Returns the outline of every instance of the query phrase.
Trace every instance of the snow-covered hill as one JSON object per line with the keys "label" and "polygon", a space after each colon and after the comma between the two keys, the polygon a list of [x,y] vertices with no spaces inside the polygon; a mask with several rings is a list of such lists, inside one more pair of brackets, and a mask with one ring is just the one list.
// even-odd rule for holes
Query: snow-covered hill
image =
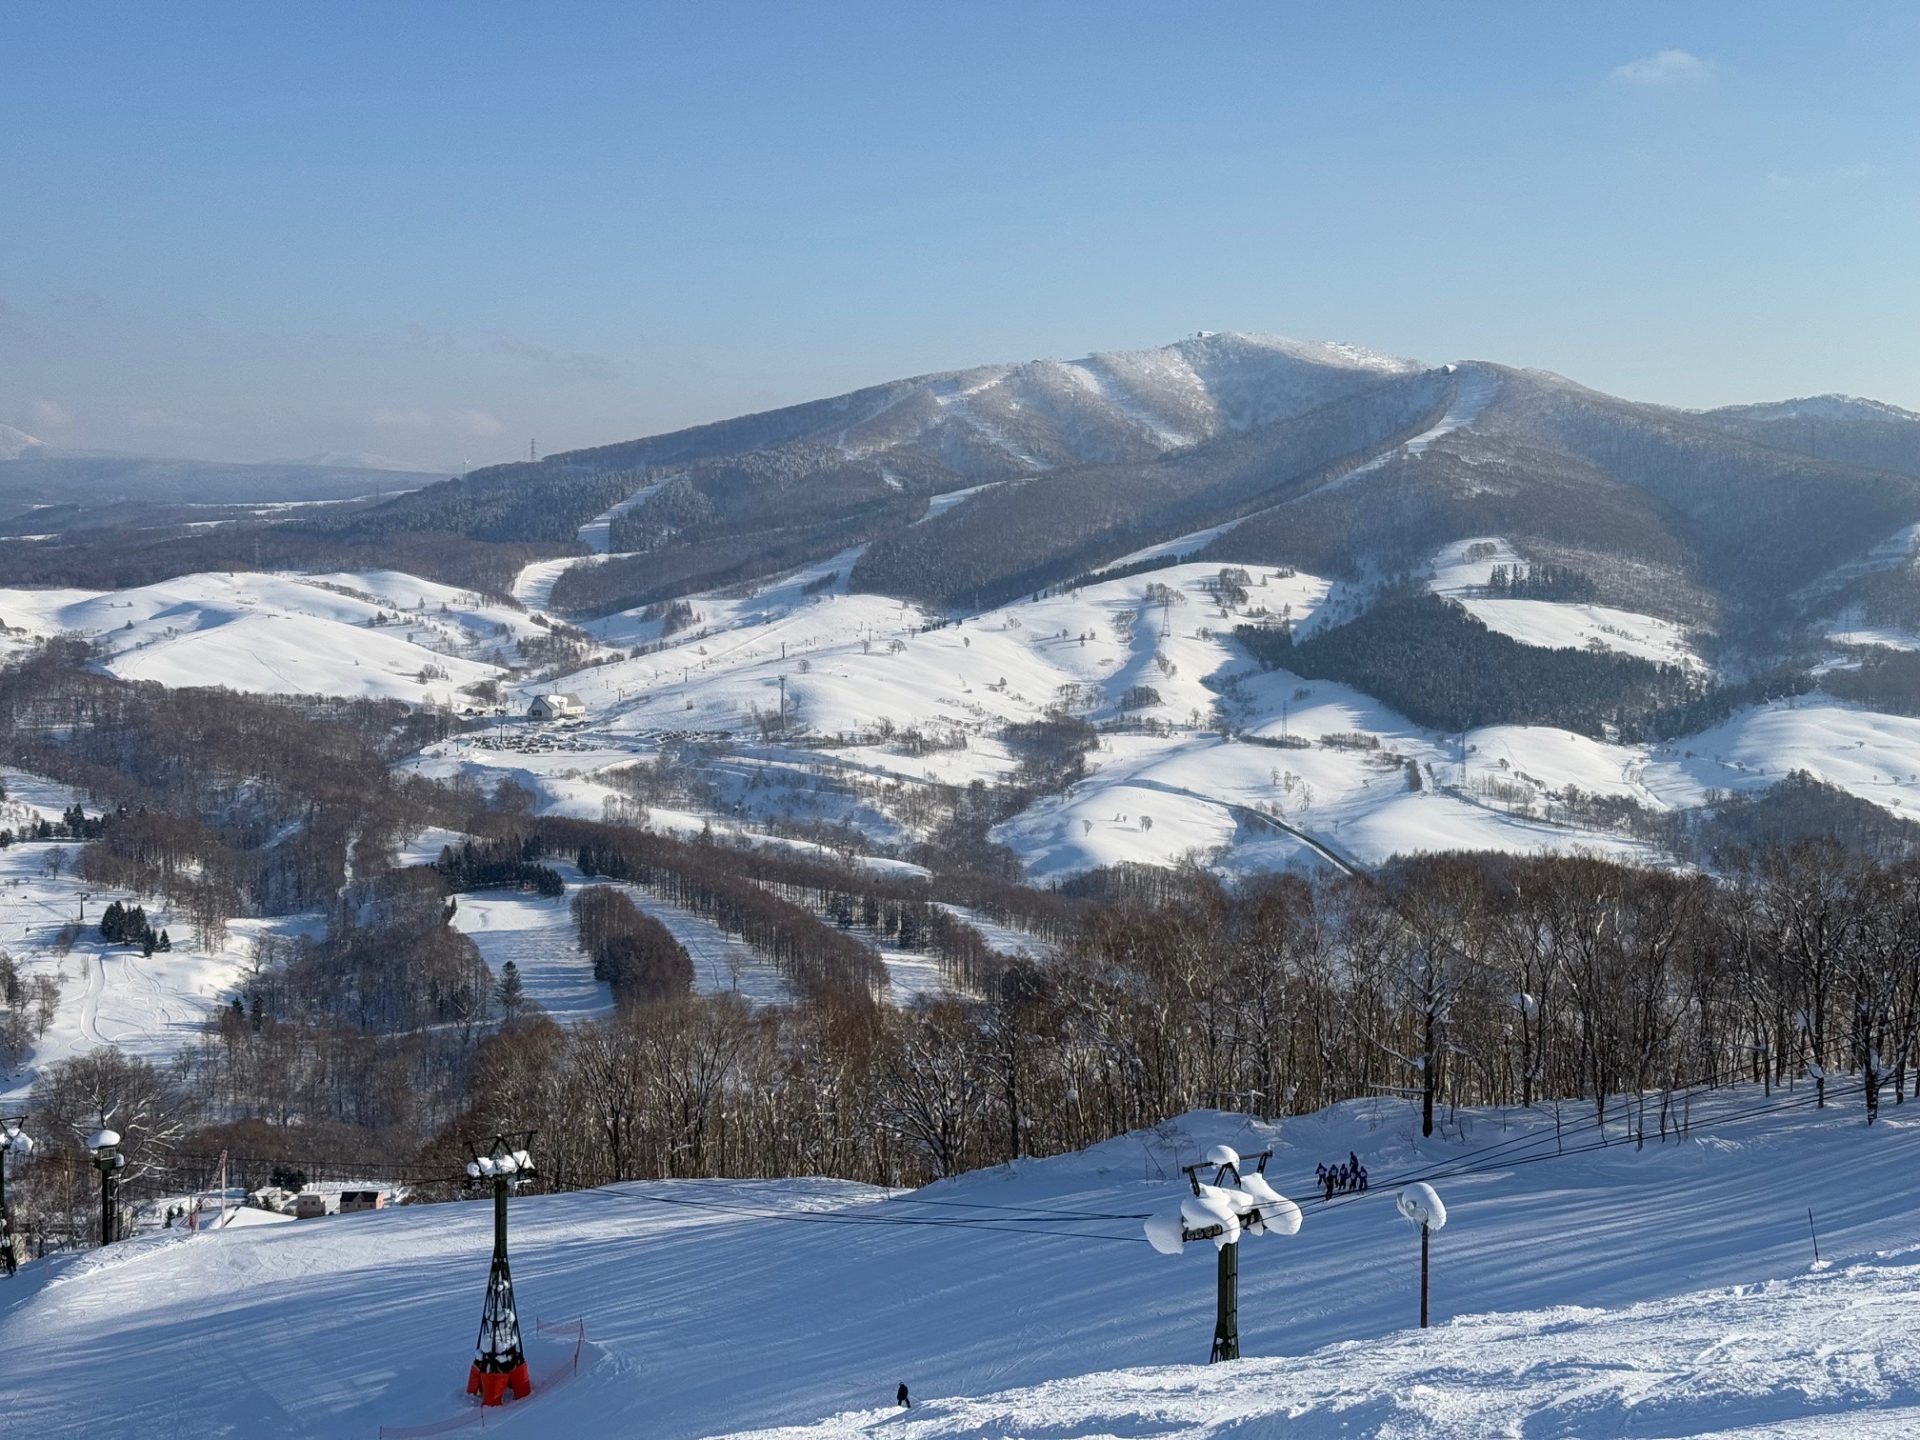
{"label": "snow-covered hill", "polygon": [[[1588,1107],[1460,1114],[1428,1142],[1404,1102],[1358,1101],[1273,1126],[1207,1113],[1071,1155],[976,1173],[905,1195],[825,1180],[648,1182],[512,1202],[513,1269],[522,1323],[585,1320],[587,1343],[577,1377],[554,1335],[529,1333],[534,1372],[550,1382],[487,1424],[535,1434],[642,1434],[664,1440],[801,1424],[800,1435],[1006,1436],[1594,1434],[1872,1436],[1907,1434],[1920,1403],[1920,1359],[1908,1317],[1920,1288],[1920,1228],[1904,1183],[1920,1153],[1920,1119],[1892,1106],[1868,1129],[1853,1092],[1839,1085],[1832,1109],[1816,1111],[1808,1091],[1699,1093],[1672,1110],[1664,1143],[1652,1108],[1642,1149],[1618,1100],[1603,1143]],[[256,1230],[160,1235],[29,1265],[0,1289],[0,1351],[9,1357],[8,1423],[35,1436],[95,1432],[104,1412],[128,1432],[345,1436],[458,1420],[491,1237],[489,1205],[409,1208]],[[1306,1205],[1300,1235],[1243,1242],[1240,1363],[1204,1368],[1215,1303],[1211,1246],[1169,1260],[1143,1243],[1138,1216],[1171,1206],[1186,1183],[1177,1169],[1215,1142],[1276,1150],[1267,1175]],[[1433,1243],[1433,1330],[1417,1331],[1418,1239],[1391,1206],[1398,1183],[1431,1175],[1451,1215]],[[1312,1200],[1313,1165],[1352,1151],[1371,1169],[1366,1196]],[[185,1335],[221,1363],[183,1368],[165,1336]],[[889,1408],[902,1381],[917,1399],[911,1416]]]}
{"label": "snow-covered hill", "polygon": [[469,592],[389,571],[302,576],[238,573],[200,574],[124,591],[0,590],[0,618],[13,628],[0,641],[15,650],[32,638],[74,633],[99,642],[105,669],[126,679],[156,681],[171,686],[220,686],[256,693],[307,693],[455,703],[462,687],[502,676],[518,639],[539,631],[522,611]]}

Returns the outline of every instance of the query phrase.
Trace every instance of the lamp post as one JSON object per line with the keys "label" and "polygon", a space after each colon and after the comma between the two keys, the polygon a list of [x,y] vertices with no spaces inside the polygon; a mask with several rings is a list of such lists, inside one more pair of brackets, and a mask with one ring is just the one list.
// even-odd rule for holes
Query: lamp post
{"label": "lamp post", "polygon": [[9,1275],[13,1273],[16,1262],[14,1254],[14,1236],[10,1209],[6,1198],[5,1179],[6,1162],[11,1153],[20,1153],[24,1159],[32,1154],[35,1143],[23,1130],[27,1115],[0,1116],[0,1263]]}
{"label": "lamp post", "polygon": [[121,1137],[117,1132],[103,1127],[88,1137],[86,1144],[101,1174],[102,1198],[100,1243],[103,1247],[116,1239],[115,1206],[118,1172],[125,1166],[125,1156],[120,1153]]}
{"label": "lamp post", "polygon": [[1415,1182],[1400,1193],[1396,1200],[1396,1207],[1403,1218],[1420,1226],[1421,1251],[1420,1328],[1428,1328],[1428,1287],[1431,1232],[1444,1228],[1447,1220],[1446,1208],[1431,1186],[1423,1182]]}

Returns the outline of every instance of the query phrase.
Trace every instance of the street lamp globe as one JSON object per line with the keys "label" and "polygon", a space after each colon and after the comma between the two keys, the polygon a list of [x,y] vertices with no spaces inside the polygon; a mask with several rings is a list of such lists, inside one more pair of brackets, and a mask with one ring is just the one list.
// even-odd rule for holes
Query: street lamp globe
{"label": "street lamp globe", "polygon": [[103,1246],[112,1243],[117,1237],[115,1204],[116,1176],[125,1164],[125,1157],[119,1151],[121,1136],[116,1132],[103,1126],[87,1137],[86,1144],[101,1175],[102,1198],[100,1242]]}
{"label": "street lamp globe", "polygon": [[30,1157],[35,1147],[35,1141],[22,1128],[25,1117],[9,1117],[0,1122],[0,1152],[16,1153],[23,1158]]}

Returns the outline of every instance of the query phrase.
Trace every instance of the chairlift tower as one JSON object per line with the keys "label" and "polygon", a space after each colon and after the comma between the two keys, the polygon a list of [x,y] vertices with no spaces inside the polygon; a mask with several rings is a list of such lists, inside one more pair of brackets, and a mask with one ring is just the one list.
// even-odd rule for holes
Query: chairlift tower
{"label": "chairlift tower", "polygon": [[[1178,1254],[1187,1242],[1213,1240],[1217,1251],[1217,1291],[1216,1326],[1208,1363],[1240,1359],[1238,1328],[1238,1253],[1241,1234],[1297,1234],[1303,1217],[1296,1204],[1274,1191],[1263,1175],[1272,1152],[1268,1150],[1256,1157],[1253,1170],[1242,1172],[1242,1158],[1231,1147],[1216,1144],[1201,1163],[1183,1167],[1193,1193],[1182,1200],[1178,1214],[1148,1218],[1145,1225],[1148,1241],[1161,1253]],[[1202,1182],[1199,1171],[1210,1167],[1214,1171],[1212,1183]]]}
{"label": "chairlift tower", "polygon": [[522,1342],[508,1258],[507,1237],[507,1199],[510,1190],[524,1184],[536,1169],[529,1150],[535,1131],[499,1133],[483,1141],[468,1141],[473,1159],[465,1166],[470,1185],[485,1181],[492,1185],[494,1204],[494,1247],[478,1337],[466,1392],[479,1395],[483,1406],[500,1406],[509,1389],[517,1400],[526,1398],[533,1388]]}

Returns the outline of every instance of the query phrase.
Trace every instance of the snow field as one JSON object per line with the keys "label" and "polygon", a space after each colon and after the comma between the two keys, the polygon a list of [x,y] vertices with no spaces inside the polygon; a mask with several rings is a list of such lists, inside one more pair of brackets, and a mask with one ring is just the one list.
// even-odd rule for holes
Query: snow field
{"label": "snow field", "polygon": [[[0,1071],[0,1102],[17,1103],[30,1089],[40,1069],[107,1044],[163,1067],[196,1038],[209,1013],[232,998],[249,966],[254,939],[267,933],[294,934],[318,922],[310,917],[230,921],[223,947],[211,953],[194,948],[190,927],[159,901],[88,883],[64,869],[56,878],[44,870],[48,854],[58,849],[71,861],[80,850],[79,842],[18,843],[0,850],[0,944],[20,966],[24,980],[45,974],[60,982],[59,1002],[47,1029],[12,1072]],[[98,919],[112,901],[143,905],[155,930],[167,929],[174,948],[145,957],[135,948],[106,944],[98,935]],[[55,937],[85,909],[86,925],[68,953],[59,954]]]}
{"label": "snow field", "polygon": [[221,686],[252,693],[315,693],[457,703],[459,687],[506,674],[485,658],[497,651],[510,658],[516,639],[536,629],[519,610],[443,585],[386,570],[303,577],[252,573],[204,573],[117,592],[0,590],[0,618],[37,636],[73,632],[94,638],[106,648],[105,669],[124,678],[181,686]]}
{"label": "snow field", "polygon": [[[1920,1220],[1904,1197],[1920,1137],[1920,1112],[1888,1105],[1870,1130],[1844,1083],[1827,1112],[1813,1110],[1806,1089],[1765,1099],[1749,1089],[1693,1099],[1690,1138],[1633,1147],[1618,1102],[1602,1149],[1587,1105],[1562,1106],[1564,1156],[1556,1155],[1553,1111],[1462,1112],[1428,1141],[1404,1102],[1355,1101],[1269,1127],[1236,1115],[1199,1114],[1069,1155],[977,1172],[906,1195],[822,1180],[653,1182],[514,1200],[510,1223],[521,1316],[586,1319],[592,1357],[577,1380],[499,1418],[530,1433],[643,1434],[663,1440],[807,1423],[813,1436],[855,1434],[877,1420],[907,1436],[1266,1434],[1290,1415],[1306,1434],[1717,1434],[1893,1434],[1916,1404],[1910,1309],[1920,1286]],[[272,1230],[157,1238],[26,1267],[0,1294],[0,1346],[19,1378],[9,1413],[25,1434],[77,1434],[107,1405],[130,1433],[157,1426],[208,1434],[354,1435],[457,1415],[491,1237],[489,1206],[413,1207]],[[1176,1204],[1186,1182],[1177,1169],[1218,1142],[1250,1155],[1274,1145],[1268,1178],[1307,1212],[1300,1234],[1243,1241],[1240,1365],[1202,1369],[1214,1315],[1212,1248],[1157,1256],[1132,1218]],[[1395,1177],[1429,1174],[1451,1213],[1432,1255],[1435,1331],[1417,1333],[1418,1234],[1393,1212]],[[1312,1198],[1312,1167],[1352,1149],[1372,1171],[1374,1190],[1330,1203]],[[149,1341],[189,1320],[197,1342],[232,1360],[184,1381],[174,1356]],[[903,1380],[921,1408],[908,1418],[882,1414]],[[1811,1205],[1829,1269],[1814,1271],[1806,1223]]]}
{"label": "snow field", "polygon": [[1482,594],[1496,565],[1527,567],[1527,563],[1503,537],[1487,536],[1458,541],[1442,548],[1430,560],[1430,589],[1455,600],[1491,629],[1524,643],[1545,648],[1603,649],[1660,663],[1702,670],[1708,668],[1693,647],[1686,627],[1653,616],[1597,604],[1528,599],[1491,598]]}

